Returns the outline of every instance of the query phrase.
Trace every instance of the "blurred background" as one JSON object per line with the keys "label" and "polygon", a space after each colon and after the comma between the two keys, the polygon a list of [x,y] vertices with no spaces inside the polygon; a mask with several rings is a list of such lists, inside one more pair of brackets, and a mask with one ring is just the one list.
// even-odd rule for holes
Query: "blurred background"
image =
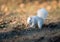
{"label": "blurred background", "polygon": [[[36,15],[36,11],[41,8],[46,8],[48,10],[49,14],[47,19],[45,23],[48,22],[46,23],[53,21],[55,22],[59,20],[60,15],[59,16],[60,12],[60,0],[0,0],[0,28],[11,28],[21,24],[22,26],[22,22],[25,26],[27,25],[26,21],[28,16],[32,15]],[[58,20],[56,20],[57,18]]]}
{"label": "blurred background", "polygon": [[[0,42],[60,42],[60,0],[0,0]],[[28,16],[31,16],[36,15],[37,10],[41,8],[46,8],[48,11],[48,16],[44,24],[48,25],[46,26],[48,27],[43,27],[41,31],[38,29],[34,29],[36,28],[32,29],[34,28],[30,29],[29,28],[28,30],[26,21]]]}

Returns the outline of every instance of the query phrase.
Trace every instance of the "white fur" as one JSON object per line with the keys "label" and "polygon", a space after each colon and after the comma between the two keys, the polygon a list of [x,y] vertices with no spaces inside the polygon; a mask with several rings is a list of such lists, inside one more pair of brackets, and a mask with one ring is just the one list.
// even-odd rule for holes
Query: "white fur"
{"label": "white fur", "polygon": [[43,8],[41,10],[40,8],[37,12],[37,16],[43,19],[46,19],[48,14],[47,10]]}
{"label": "white fur", "polygon": [[27,22],[30,26],[31,27],[35,27],[37,25],[39,26],[37,27],[41,29],[44,22],[44,21],[47,17],[48,12],[43,8],[41,9],[40,9],[37,11],[37,15],[36,16],[28,17]]}

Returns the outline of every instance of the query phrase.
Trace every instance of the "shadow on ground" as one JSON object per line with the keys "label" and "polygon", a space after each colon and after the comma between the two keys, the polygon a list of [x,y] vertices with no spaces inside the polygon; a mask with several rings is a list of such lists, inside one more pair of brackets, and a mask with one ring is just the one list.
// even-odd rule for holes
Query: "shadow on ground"
{"label": "shadow on ground", "polygon": [[50,23],[46,25],[47,24],[44,24],[41,30],[37,28],[24,29],[16,29],[19,28],[19,27],[16,28],[11,31],[7,32],[0,32],[0,42],[60,42],[60,22],[55,22],[57,23]]}

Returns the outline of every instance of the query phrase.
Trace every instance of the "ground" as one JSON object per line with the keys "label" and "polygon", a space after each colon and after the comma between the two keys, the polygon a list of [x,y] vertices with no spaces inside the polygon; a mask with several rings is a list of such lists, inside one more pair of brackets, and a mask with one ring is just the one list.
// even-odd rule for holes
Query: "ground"
{"label": "ground", "polygon": [[[55,12],[53,12],[53,15],[51,15],[52,13],[50,12],[50,13],[47,19],[46,19],[45,24],[43,26],[41,30],[37,28],[27,28],[27,29],[23,29],[26,28],[25,25],[22,24],[20,23],[19,25],[16,24],[12,26],[10,26],[9,22],[8,23],[4,23],[4,22],[0,25],[0,42],[60,42],[60,14],[58,12],[60,11],[55,11]],[[9,27],[9,28],[6,28],[6,25],[8,25],[7,27]],[[57,12],[58,14],[56,14]],[[6,24],[4,25],[4,24]],[[13,15],[14,16],[14,15]],[[8,20],[8,19],[7,20]],[[9,25],[8,24],[9,24]],[[2,25],[2,26],[1,25]],[[16,26],[15,26],[16,25]]]}
{"label": "ground", "polygon": [[[30,2],[26,3],[20,3],[20,0],[19,1],[15,0],[16,1],[8,0],[10,1],[5,0],[7,1],[1,0],[0,1],[0,10],[1,8],[0,13],[0,42],[60,42],[60,0],[57,4],[57,1],[46,2],[42,3],[44,2],[40,3],[39,2],[39,1]],[[44,7],[47,6],[48,12],[49,13],[47,18],[44,23],[42,27],[42,29],[36,28],[38,27],[34,28],[30,28],[26,26],[26,21],[28,16],[32,15],[36,15],[37,8],[38,9]]]}

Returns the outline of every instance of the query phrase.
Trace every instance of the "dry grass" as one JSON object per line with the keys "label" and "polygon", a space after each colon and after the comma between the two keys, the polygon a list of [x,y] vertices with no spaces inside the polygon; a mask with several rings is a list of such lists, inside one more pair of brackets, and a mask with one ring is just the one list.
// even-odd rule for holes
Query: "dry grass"
{"label": "dry grass", "polygon": [[[9,2],[6,4],[2,4],[1,7],[1,11],[0,9],[1,13],[0,14],[4,14],[0,17],[2,17],[0,21],[2,22],[0,22],[2,25],[3,22],[7,22],[8,26],[10,27],[14,27],[20,24],[21,23],[25,24],[27,27],[27,25],[26,21],[28,16],[35,15],[36,15],[36,11],[40,8],[45,7],[48,11],[48,13],[49,11],[52,15],[47,16],[50,18],[48,19],[53,18],[54,21],[54,18],[56,19],[57,18],[52,16],[54,15],[53,14],[54,12],[56,16],[57,15],[56,12],[59,8],[59,12],[60,10],[60,1],[58,4],[57,1],[53,1],[49,3],[47,2],[45,2],[41,4],[37,1],[31,3],[30,3],[30,2],[26,4],[22,3],[21,4],[17,4],[18,2],[17,3],[11,2],[13,3]],[[59,13],[58,12],[58,14],[59,14]]]}
{"label": "dry grass", "polygon": [[[49,14],[47,20],[45,21],[46,24],[48,24],[48,23],[53,23],[54,22],[56,23],[58,21],[60,22],[60,1],[57,3],[56,1],[53,1],[49,3],[48,2],[45,2],[41,4],[41,3],[39,3],[38,1],[35,1],[31,3],[29,2],[29,3],[25,4],[24,3],[20,3],[21,2],[16,0],[14,1],[14,0],[10,0],[8,1],[7,0],[5,1],[5,0],[0,0],[0,3],[1,3],[0,8],[2,9],[0,10],[0,42],[26,42],[27,41],[27,42],[35,42],[35,41],[38,42],[38,40],[40,40],[40,37],[44,37],[43,42],[45,42],[45,39],[48,39],[50,37],[51,38],[53,36],[53,37],[57,37],[55,35],[57,35],[57,36],[60,35],[60,29],[53,30],[53,28],[55,28],[55,27],[53,27],[51,32],[49,28],[43,28],[43,30],[41,31],[39,29],[37,30],[36,29],[27,29],[26,27],[27,27],[27,24],[26,21],[28,16],[31,16],[31,15],[36,15],[36,12],[39,8],[42,8],[45,7],[48,10]],[[58,24],[59,25],[59,28],[60,28],[60,24]],[[45,37],[48,37],[48,38],[45,38]],[[58,28],[57,26],[56,28]],[[21,30],[21,28],[23,29]],[[32,41],[33,39],[34,41]],[[5,4],[5,3],[7,3]],[[55,34],[55,33],[57,33]],[[21,34],[23,34],[21,35]],[[2,1],[2,2],[1,2]],[[52,24],[53,25],[53,24]],[[25,29],[26,29],[26,30]],[[22,32],[21,32],[22,31]],[[59,38],[60,38],[60,37]],[[5,39],[4,38],[5,38]],[[55,38],[54,38],[55,39]],[[57,38],[56,38],[57,39]],[[49,40],[50,40],[50,39]],[[52,40],[53,40],[53,39]]]}

